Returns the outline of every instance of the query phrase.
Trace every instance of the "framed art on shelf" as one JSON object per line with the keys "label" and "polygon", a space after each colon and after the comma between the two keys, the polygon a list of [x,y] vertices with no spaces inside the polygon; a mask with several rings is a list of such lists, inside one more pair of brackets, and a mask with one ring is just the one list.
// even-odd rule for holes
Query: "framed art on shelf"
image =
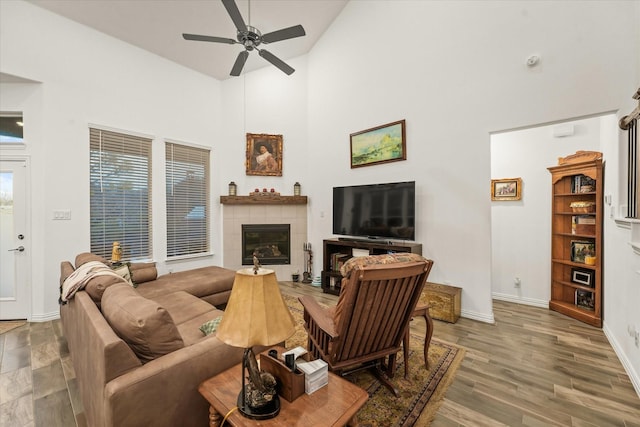
{"label": "framed art on shelf", "polygon": [[571,241],[571,261],[577,263],[581,263],[585,264],[585,258],[595,256],[595,245],[593,242],[585,241]]}
{"label": "framed art on shelf", "polygon": [[595,272],[592,270],[586,270],[578,268],[571,268],[571,282],[582,285],[590,287],[594,287],[595,283]]}
{"label": "framed art on shelf", "polygon": [[271,176],[282,176],[282,165],[283,139],[282,135],[256,134],[246,133],[246,175]]}
{"label": "framed art on shelf", "polygon": [[401,120],[354,133],[350,134],[350,154],[351,168],[361,167],[397,161],[406,160],[405,120]]}
{"label": "framed art on shelf", "polygon": [[521,178],[510,178],[506,179],[491,179],[491,201],[514,201],[521,200],[522,180]]}

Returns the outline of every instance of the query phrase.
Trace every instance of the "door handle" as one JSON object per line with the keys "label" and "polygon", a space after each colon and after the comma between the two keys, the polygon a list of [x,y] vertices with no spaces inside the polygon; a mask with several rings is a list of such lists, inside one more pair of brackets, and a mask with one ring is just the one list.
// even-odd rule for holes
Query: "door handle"
{"label": "door handle", "polygon": [[22,246],[19,246],[19,247],[12,249],[7,250],[9,251],[15,251],[22,252],[26,249]]}

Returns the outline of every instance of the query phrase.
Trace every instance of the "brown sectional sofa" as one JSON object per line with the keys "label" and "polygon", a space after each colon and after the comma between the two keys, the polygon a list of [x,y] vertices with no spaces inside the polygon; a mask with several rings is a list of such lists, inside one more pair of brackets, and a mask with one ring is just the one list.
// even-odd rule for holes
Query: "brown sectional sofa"
{"label": "brown sectional sofa", "polygon": [[[208,403],[197,391],[201,382],[242,361],[243,349],[229,346],[216,339],[215,333],[206,336],[199,329],[202,324],[220,316],[224,313],[213,305],[225,305],[228,299],[235,275],[235,271],[213,266],[155,277],[153,264],[131,265],[132,280],[145,279],[134,288],[122,279],[105,276],[93,278],[65,304],[60,307],[63,330],[68,343],[88,426],[208,426]],[[74,270],[73,264],[66,261],[61,264],[61,285]],[[81,254],[76,259],[76,268],[89,261],[104,260],[91,254]]]}

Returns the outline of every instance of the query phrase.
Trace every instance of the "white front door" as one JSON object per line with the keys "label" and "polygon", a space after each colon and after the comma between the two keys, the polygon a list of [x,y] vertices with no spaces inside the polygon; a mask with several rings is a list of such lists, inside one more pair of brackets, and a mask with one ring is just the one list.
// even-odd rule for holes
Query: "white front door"
{"label": "white front door", "polygon": [[27,163],[23,160],[1,160],[0,165],[0,320],[21,319],[30,319],[30,301],[31,289],[29,276],[30,255],[27,214]]}

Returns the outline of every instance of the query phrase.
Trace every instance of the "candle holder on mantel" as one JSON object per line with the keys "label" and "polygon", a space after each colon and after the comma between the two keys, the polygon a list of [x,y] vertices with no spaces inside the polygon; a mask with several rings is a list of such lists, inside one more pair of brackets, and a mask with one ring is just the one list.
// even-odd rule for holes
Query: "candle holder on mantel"
{"label": "candle holder on mantel", "polygon": [[294,185],[294,196],[300,196],[301,194],[301,186],[299,182],[296,182]]}
{"label": "candle holder on mantel", "polygon": [[229,184],[228,188],[229,196],[236,196],[237,194],[237,185],[234,183],[236,182],[231,181]]}

